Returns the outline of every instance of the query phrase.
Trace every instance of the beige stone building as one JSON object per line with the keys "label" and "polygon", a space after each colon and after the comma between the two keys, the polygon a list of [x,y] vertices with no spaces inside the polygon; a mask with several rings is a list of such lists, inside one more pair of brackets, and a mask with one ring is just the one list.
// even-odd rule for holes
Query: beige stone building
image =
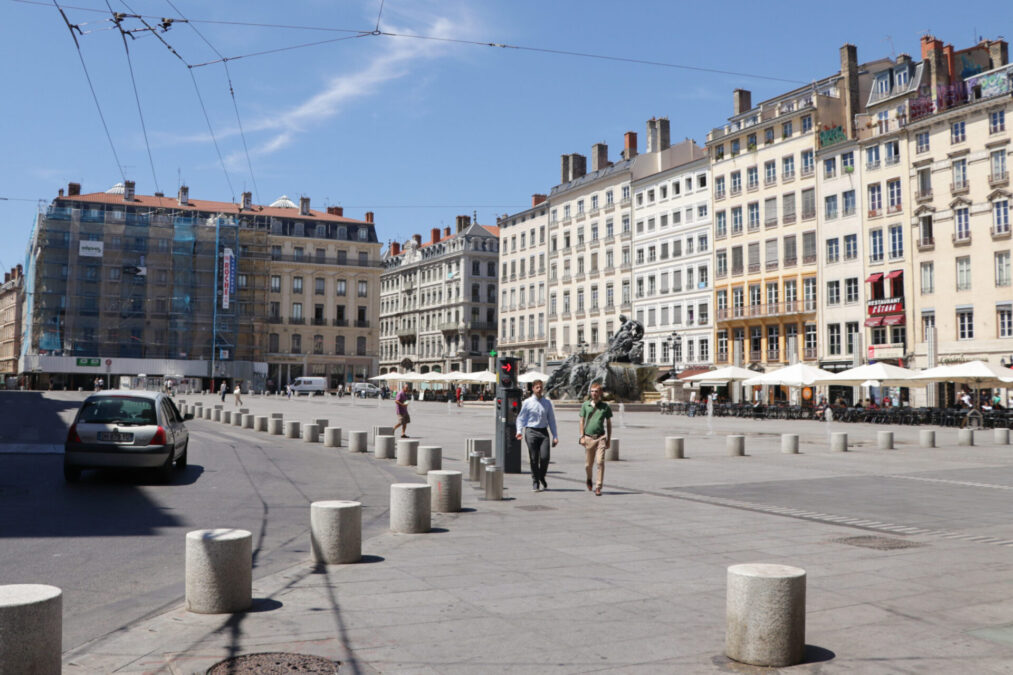
{"label": "beige stone building", "polygon": [[558,361],[578,352],[595,353],[604,350],[609,338],[619,326],[619,317],[623,312],[632,319],[632,209],[631,186],[633,161],[637,154],[637,138],[635,132],[626,132],[622,159],[614,163],[608,159],[608,146],[603,143],[593,145],[591,171],[586,172],[586,157],[578,154],[562,155],[560,183],[549,194],[547,361]]}
{"label": "beige stone building", "polygon": [[455,230],[433,228],[428,242],[416,234],[404,244],[394,242],[384,254],[380,301],[380,372],[398,371],[439,372],[487,370],[490,353],[496,345],[498,284],[497,271],[499,240],[499,227],[474,224],[469,216],[458,216]]}
{"label": "beige stone building", "polygon": [[532,196],[532,206],[524,211],[499,218],[498,223],[500,240],[499,249],[500,272],[499,327],[497,349],[500,355],[519,357],[521,367],[545,371],[546,365],[546,323],[548,271],[546,262],[548,253],[549,206],[545,195],[537,194]]}
{"label": "beige stone building", "polygon": [[283,197],[270,206],[288,217],[273,219],[267,242],[270,262],[268,279],[266,356],[269,383],[280,388],[300,376],[324,376],[330,388],[366,380],[377,373],[378,355],[381,260],[372,212],[366,212],[364,222],[344,217],[342,207],[330,207],[324,212],[312,210],[306,197],[301,198],[299,206]]}
{"label": "beige stone building", "polygon": [[5,279],[3,284],[0,288],[0,389],[4,388],[7,379],[16,377],[18,370],[18,359],[20,354],[22,323],[22,309],[24,297],[24,280],[22,266],[18,265],[9,272],[5,272]]}

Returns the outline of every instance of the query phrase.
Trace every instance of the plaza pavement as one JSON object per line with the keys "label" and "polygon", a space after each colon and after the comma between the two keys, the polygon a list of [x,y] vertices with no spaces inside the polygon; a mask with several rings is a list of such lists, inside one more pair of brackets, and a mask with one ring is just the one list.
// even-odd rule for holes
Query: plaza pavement
{"label": "plaza pavement", "polygon": [[[834,424],[832,430],[849,432],[851,452],[830,454],[827,425],[810,421],[713,419],[630,413],[615,421],[614,437],[621,439],[620,461],[607,463],[604,495],[597,498],[585,489],[575,411],[559,411],[562,442],[553,452],[546,492],[532,493],[527,474],[505,476],[506,501],[488,502],[465,480],[463,513],[433,515],[433,533],[422,535],[383,534],[363,541],[364,563],[318,569],[309,561],[268,577],[254,574],[255,611],[232,616],[201,616],[173,608],[63,655],[66,673],[196,673],[231,655],[286,650],[341,660],[341,673],[556,673],[605,672],[723,673],[779,672],[735,664],[723,658],[726,567],[735,563],[766,562],[796,565],[808,571],[807,662],[780,673],[1013,673],[1013,526],[1009,518],[1013,484],[1013,446],[994,446],[991,431],[979,432],[977,446],[956,448],[956,430],[937,430],[937,449],[917,447],[918,427],[896,427],[896,450],[876,450],[877,426]],[[443,447],[443,468],[465,471],[464,438],[493,436],[490,406],[414,403],[410,436]],[[392,402],[248,397],[244,403],[256,415],[277,411],[306,424],[321,416],[347,431],[392,423]],[[686,435],[686,460],[664,459],[665,435]],[[745,433],[747,457],[730,457],[724,452],[726,433]],[[242,439],[257,433],[197,419],[189,424]],[[781,454],[779,433],[799,433],[801,454]],[[364,517],[386,512],[388,504],[364,503]],[[306,452],[348,453],[347,449],[307,445]],[[217,397],[180,396],[192,402],[219,403]],[[179,541],[178,574],[183,576],[183,540]],[[404,468],[403,480],[425,480]],[[382,462],[365,453],[357,462]],[[304,442],[270,436],[279,444]]]}

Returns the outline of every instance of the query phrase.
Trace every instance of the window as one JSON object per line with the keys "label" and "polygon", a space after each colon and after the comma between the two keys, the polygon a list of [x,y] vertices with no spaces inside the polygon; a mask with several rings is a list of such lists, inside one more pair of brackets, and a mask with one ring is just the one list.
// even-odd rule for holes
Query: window
{"label": "window", "polygon": [[715,236],[719,238],[727,236],[727,228],[726,211],[720,211],[715,213]]}
{"label": "window", "polygon": [[893,140],[895,141],[889,141],[884,144],[885,152],[885,164],[886,166],[898,164],[900,160],[899,145],[899,141]]}
{"label": "window", "polygon": [[760,223],[759,205],[756,201],[747,205],[749,230],[754,230],[758,228]]}
{"label": "window", "polygon": [[990,152],[990,181],[995,182],[1002,181],[1007,179],[1006,149],[1000,149]]}
{"label": "window", "polygon": [[790,138],[792,135],[792,121],[787,121],[782,124],[782,139]]}
{"label": "window", "polygon": [[921,294],[932,294],[934,291],[934,262],[924,262],[920,264],[921,280]]}
{"label": "window", "polygon": [[741,234],[743,230],[742,215],[742,206],[731,208],[731,235]]}
{"label": "window", "polygon": [[973,309],[963,309],[957,311],[957,338],[960,340],[970,340],[974,338]]}
{"label": "window", "polygon": [[796,264],[797,260],[796,235],[788,235],[783,238],[783,260],[785,266],[791,266]]}
{"label": "window", "polygon": [[297,354],[301,353],[301,335],[297,334],[293,334],[291,337],[291,353]]}
{"label": "window", "polygon": [[747,168],[747,189],[752,190],[757,188],[759,183],[758,174],[758,170],[756,166]]}
{"label": "window", "polygon": [[890,258],[895,259],[903,257],[904,252],[903,241],[903,227],[900,225],[892,225],[889,229],[890,253]]}
{"label": "window", "polygon": [[803,250],[803,263],[806,264],[817,263],[817,244],[815,231],[804,232],[802,236]]}
{"label": "window", "polygon": [[765,183],[769,185],[776,182],[776,162],[773,160],[765,162],[764,167]]}
{"label": "window", "polygon": [[966,159],[957,159],[952,161],[952,190],[960,190],[967,187],[967,163]]}
{"label": "window", "polygon": [[802,211],[802,220],[816,218],[816,210],[815,189],[810,188],[802,191],[801,201]]}
{"label": "window", "polygon": [[966,140],[965,127],[965,121],[959,121],[951,124],[951,144],[954,144],[962,142]]}
{"label": "window", "polygon": [[1011,256],[1010,251],[1004,251],[995,253],[995,285],[998,287],[1007,287],[1011,285]]}
{"label": "window", "polygon": [[922,315],[922,340],[927,342],[929,333],[935,329],[935,317],[934,312],[924,312]]}
{"label": "window", "polygon": [[730,186],[731,194],[735,195],[740,192],[742,188],[741,181],[741,171],[735,171],[730,174]]}
{"label": "window", "polygon": [[995,134],[1005,130],[1005,113],[1002,109],[991,112],[989,116],[989,134]]}
{"label": "window", "polygon": [[303,293],[303,277],[293,277],[292,282],[292,292],[298,294]]}
{"label": "window", "polygon": [[281,279],[280,275],[271,275],[270,280],[270,292],[281,292]]}
{"label": "window", "polygon": [[739,139],[733,139],[730,144],[730,150],[732,157],[737,156],[740,152],[740,148],[741,144]]}
{"label": "window", "polygon": [[855,190],[849,190],[842,193],[842,208],[844,216],[854,215],[856,211],[856,195]]}
{"label": "window", "polygon": [[877,229],[870,232],[870,258],[871,262],[883,262],[884,250],[883,234],[882,230]]}
{"label": "window", "polygon": [[788,180],[793,178],[795,173],[794,164],[794,155],[790,155],[782,158],[782,173],[783,179]]}
{"label": "window", "polygon": [[347,293],[347,281],[343,279],[337,279],[336,282],[336,296],[345,296]]}
{"label": "window", "polygon": [[887,181],[888,202],[889,212],[893,213],[901,210],[902,206],[901,183],[899,179]]}
{"label": "window", "polygon": [[858,301],[859,287],[858,278],[854,277],[845,280],[845,303],[854,303]]}
{"label": "window", "polygon": [[954,210],[955,218],[955,239],[958,241],[965,241],[970,239],[969,220],[969,208],[963,207]]}
{"label": "window", "polygon": [[835,157],[832,157],[824,160],[824,177],[829,179],[835,177],[837,172],[837,161]]}
{"label": "window", "polygon": [[838,199],[837,195],[832,195],[825,197],[825,218],[828,220],[837,218],[838,214]]}
{"label": "window", "polygon": [[880,150],[878,145],[872,146],[866,149],[866,168],[870,170],[878,168],[880,164]]}
{"label": "window", "polygon": [[801,172],[802,176],[808,176],[813,174],[815,169],[814,154],[814,150],[803,150],[801,153]]}
{"label": "window", "polygon": [[916,134],[916,153],[921,154],[929,151],[930,148],[929,131],[921,132]]}
{"label": "window", "polygon": [[830,355],[841,355],[841,328],[840,324],[828,324],[828,347]]}
{"label": "window", "polygon": [[768,239],[765,243],[765,266],[767,270],[777,269],[778,265],[778,239]]}
{"label": "window", "polygon": [[832,263],[839,261],[839,238],[832,238],[827,240],[826,241],[826,263]]}
{"label": "window", "polygon": [[802,133],[806,133],[811,131],[813,126],[812,117],[811,115],[806,115],[801,118],[801,127]]}
{"label": "window", "polygon": [[325,295],[325,283],[327,281],[323,278],[314,278],[314,295]]}
{"label": "window", "polygon": [[[725,196],[725,176],[721,176],[716,178],[715,183],[715,196],[718,200]],[[674,186],[677,187],[679,183],[675,183]],[[674,193],[678,195],[678,192]]]}
{"label": "window", "polygon": [[837,280],[827,282],[827,305],[836,305],[840,303],[840,282]]}
{"label": "window", "polygon": [[965,290],[970,290],[971,286],[971,262],[969,256],[965,256],[956,259],[956,286],[958,291]]}
{"label": "window", "polygon": [[715,275],[720,278],[726,276],[728,271],[727,264],[727,251],[723,250],[716,251],[715,266]]}
{"label": "window", "polygon": [[856,234],[844,235],[844,260],[852,260],[857,259],[858,255],[857,248],[858,235]]}
{"label": "window", "polygon": [[1013,305],[1006,305],[997,307],[997,326],[998,338],[1008,338],[1013,337]]}
{"label": "window", "polygon": [[783,223],[788,224],[795,222],[796,217],[795,204],[795,193],[793,192],[782,195]]}
{"label": "window", "polygon": [[853,172],[854,168],[854,152],[852,151],[841,154],[841,167],[843,172],[848,173]]}
{"label": "window", "polygon": [[875,216],[880,215],[882,208],[882,189],[879,183],[868,185],[868,206],[869,216]]}

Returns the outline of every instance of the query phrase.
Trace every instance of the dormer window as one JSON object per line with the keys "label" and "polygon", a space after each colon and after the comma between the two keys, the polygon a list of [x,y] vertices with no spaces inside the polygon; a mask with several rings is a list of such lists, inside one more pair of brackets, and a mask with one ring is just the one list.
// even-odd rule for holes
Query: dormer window
{"label": "dormer window", "polygon": [[910,79],[908,69],[904,69],[896,72],[896,83],[898,87],[904,87],[909,84]]}
{"label": "dormer window", "polygon": [[889,75],[885,74],[877,78],[876,85],[876,90],[878,94],[883,95],[889,93],[890,87],[889,79]]}

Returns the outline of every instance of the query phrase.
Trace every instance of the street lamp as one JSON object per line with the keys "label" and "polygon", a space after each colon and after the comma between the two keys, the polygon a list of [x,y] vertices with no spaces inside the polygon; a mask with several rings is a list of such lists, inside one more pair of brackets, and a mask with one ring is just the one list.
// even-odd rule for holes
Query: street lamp
{"label": "street lamp", "polygon": [[578,351],[582,359],[585,355],[590,345],[582,339],[577,344]]}
{"label": "street lamp", "polygon": [[677,332],[673,331],[670,336],[666,339],[665,343],[671,351],[672,357],[672,369],[673,375],[676,371],[676,361],[677,351],[681,346],[682,339]]}

